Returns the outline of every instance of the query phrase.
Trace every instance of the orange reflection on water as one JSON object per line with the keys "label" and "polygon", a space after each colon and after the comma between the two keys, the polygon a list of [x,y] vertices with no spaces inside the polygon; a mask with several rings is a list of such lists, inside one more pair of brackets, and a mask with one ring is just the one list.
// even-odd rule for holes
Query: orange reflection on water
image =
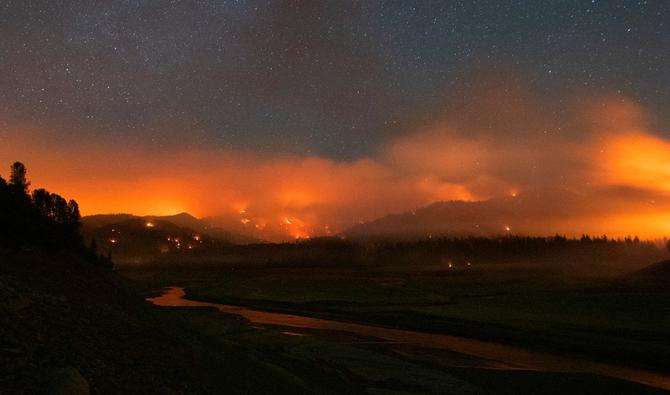
{"label": "orange reflection on water", "polygon": [[286,327],[346,332],[367,337],[373,337],[396,343],[408,343],[422,347],[449,350],[496,362],[488,366],[500,369],[518,369],[557,372],[588,373],[630,381],[664,389],[670,390],[670,375],[661,373],[574,358],[564,357],[491,342],[440,334],[433,334],[315,318],[311,317],[256,310],[244,307],[197,301],[185,299],[185,290],[180,287],[170,287],[162,296],[146,299],[157,306],[184,307],[212,307],[222,312],[240,315],[253,323]]}

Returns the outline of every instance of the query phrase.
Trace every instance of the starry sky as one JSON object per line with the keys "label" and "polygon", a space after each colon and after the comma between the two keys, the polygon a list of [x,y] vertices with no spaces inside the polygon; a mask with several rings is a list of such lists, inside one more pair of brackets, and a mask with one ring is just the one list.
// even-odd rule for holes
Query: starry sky
{"label": "starry sky", "polygon": [[[670,123],[670,1],[542,1],[155,1],[129,0],[109,2],[0,0],[0,135],[6,142],[2,159],[7,163],[20,148],[40,181],[84,200],[84,211],[142,211],[155,213],[185,209],[201,215],[217,215],[226,207],[256,206],[263,212],[293,210],[322,224],[346,217],[339,226],[442,199],[484,199],[514,190],[548,186],[542,180],[553,179],[551,187],[592,185],[594,176],[568,180],[557,173],[592,173],[593,165],[579,165],[589,155],[566,159],[564,153],[586,145],[602,152],[607,136],[640,135],[664,145]],[[114,196],[116,207],[89,196],[83,185],[116,182],[125,175],[135,184]],[[501,165],[510,171],[497,174],[501,158],[536,151],[564,158],[539,167],[518,163]],[[181,204],[144,206],[132,202],[146,199],[146,192],[128,197],[142,183],[163,197],[186,189],[185,178],[192,195],[171,199]],[[334,199],[330,196],[350,192],[349,180],[370,186],[354,201]],[[249,196],[267,195],[271,180],[294,177],[292,181],[273,186],[277,196],[271,204]],[[411,150],[458,158],[455,162],[436,163]],[[625,132],[605,125],[612,121],[630,126]],[[607,185],[628,188],[640,185],[616,181]],[[231,167],[248,173],[245,179],[231,174]],[[474,170],[487,156],[489,167]],[[197,176],[180,169],[191,164]],[[304,188],[311,192],[284,192]],[[385,195],[389,204],[378,204]],[[457,156],[465,151],[470,159]]]}
{"label": "starry sky", "polygon": [[473,69],[520,74],[537,94],[553,97],[575,89],[618,92],[651,109],[666,125],[670,118],[663,105],[670,101],[670,3],[663,1],[322,1],[130,1],[98,2],[0,1],[0,107],[6,115],[45,125],[64,138],[88,138],[151,145],[156,148],[185,144],[321,155],[341,160],[366,156],[417,118],[431,118],[454,90],[466,88]]}

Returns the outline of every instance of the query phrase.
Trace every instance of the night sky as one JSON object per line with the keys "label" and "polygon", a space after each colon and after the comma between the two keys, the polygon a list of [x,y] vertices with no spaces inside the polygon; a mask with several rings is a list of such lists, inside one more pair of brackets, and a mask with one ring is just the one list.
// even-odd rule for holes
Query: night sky
{"label": "night sky", "polygon": [[201,216],[257,210],[249,224],[282,221],[289,215],[317,234],[327,226],[338,229],[391,212],[403,211],[439,200],[479,200],[543,189],[590,197],[616,195],[605,207],[621,213],[621,207],[664,203],[670,193],[667,167],[670,88],[670,2],[662,1],[272,1],[140,1],[95,2],[0,0],[0,138],[5,139],[0,155],[3,162],[24,159],[38,182],[79,199],[84,213],[131,211],[138,214],[189,211]]}
{"label": "night sky", "polygon": [[387,2],[309,1],[152,1],[74,2],[17,0],[0,2],[0,108],[4,116],[45,125],[63,138],[117,140],[159,148],[184,145],[292,152],[347,160],[367,155],[415,119],[435,116],[454,90],[467,88],[472,70],[485,67],[489,72],[518,73],[536,94],[555,97],[574,89],[618,92],[647,107],[666,125],[670,118],[664,106],[670,99],[670,3],[663,1],[394,1]]}

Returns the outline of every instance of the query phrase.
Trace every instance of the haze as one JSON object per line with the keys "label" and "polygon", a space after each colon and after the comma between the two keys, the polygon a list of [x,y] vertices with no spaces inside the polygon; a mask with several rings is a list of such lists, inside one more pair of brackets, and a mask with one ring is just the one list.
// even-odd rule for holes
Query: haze
{"label": "haze", "polygon": [[[316,2],[308,7],[282,1],[269,6],[202,2],[192,6],[142,3],[102,4],[62,9],[50,4],[39,9],[8,7],[2,18],[3,51],[12,55],[0,67],[5,94],[0,99],[0,162],[24,161],[34,176],[34,183],[77,199],[84,215],[100,213],[171,214],[185,211],[200,217],[216,217],[256,231],[270,225],[283,229],[279,239],[334,234],[360,222],[446,200],[473,201],[512,196],[534,196],[533,203],[524,204],[525,225],[513,232],[663,236],[669,233],[668,193],[670,189],[667,90],[659,89],[667,78],[667,38],[663,4],[636,7],[589,3],[575,8],[553,3],[530,9],[502,3],[460,6],[446,4],[346,6]],[[494,224],[504,233],[503,222]]]}

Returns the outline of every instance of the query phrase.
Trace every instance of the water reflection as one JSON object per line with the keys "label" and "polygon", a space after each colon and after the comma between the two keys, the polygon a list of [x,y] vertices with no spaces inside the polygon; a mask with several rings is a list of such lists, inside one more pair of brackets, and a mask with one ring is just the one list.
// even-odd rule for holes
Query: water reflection
{"label": "water reflection", "polygon": [[172,287],[159,297],[146,299],[157,306],[185,307],[213,307],[223,312],[240,315],[255,324],[272,325],[286,327],[345,332],[367,337],[372,337],[395,343],[405,343],[428,348],[448,350],[488,360],[496,361],[495,367],[501,369],[517,369],[553,372],[588,373],[639,383],[670,390],[670,375],[656,372],[554,355],[496,343],[440,334],[434,334],[351,323],[296,315],[256,310],[244,307],[197,301],[186,299],[184,289],[180,287]]}

